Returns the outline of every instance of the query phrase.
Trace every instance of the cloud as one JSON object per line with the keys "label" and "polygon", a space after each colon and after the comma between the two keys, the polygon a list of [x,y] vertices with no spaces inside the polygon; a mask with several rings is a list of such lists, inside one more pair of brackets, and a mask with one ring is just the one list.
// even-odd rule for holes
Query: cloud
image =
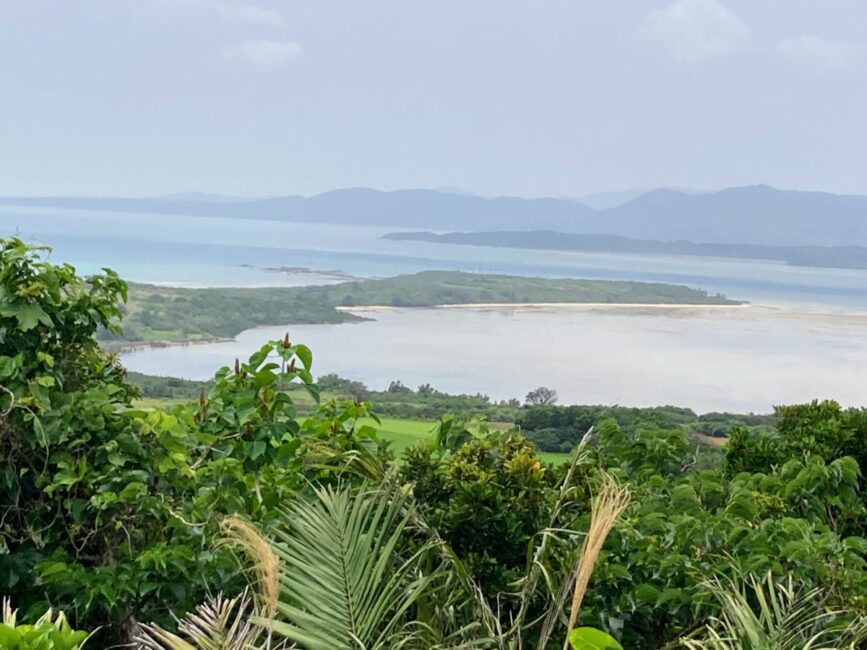
{"label": "cloud", "polygon": [[785,57],[793,61],[809,66],[839,69],[848,64],[858,53],[861,47],[853,43],[827,40],[817,36],[802,35],[794,38],[781,41],[778,45],[778,51]]}
{"label": "cloud", "polygon": [[287,64],[297,57],[301,51],[301,46],[297,43],[290,41],[259,40],[244,43],[229,49],[226,56],[230,59],[247,61],[263,67],[280,67]]}
{"label": "cloud", "polygon": [[252,4],[237,4],[233,2],[220,2],[215,4],[215,9],[224,19],[233,20],[237,20],[264,25],[276,27],[282,26],[284,22],[283,16],[272,10]]}
{"label": "cloud", "polygon": [[737,16],[718,0],[679,0],[662,9],[648,13],[646,20],[646,28],[649,36],[675,56],[691,63],[698,63],[708,58],[730,54],[743,48],[749,36],[749,28]]}
{"label": "cloud", "polygon": [[283,16],[277,12],[258,5],[245,3],[234,0],[154,0],[158,3],[175,9],[200,11],[209,13],[230,22],[242,22],[273,27],[281,27],[285,22]]}

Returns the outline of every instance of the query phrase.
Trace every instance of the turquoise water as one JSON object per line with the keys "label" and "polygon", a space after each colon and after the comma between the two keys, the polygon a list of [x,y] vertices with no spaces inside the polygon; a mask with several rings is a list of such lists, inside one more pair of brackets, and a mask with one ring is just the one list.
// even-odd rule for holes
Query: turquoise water
{"label": "turquoise water", "polygon": [[337,269],[359,277],[379,277],[437,269],[539,276],[636,280],[680,283],[754,302],[817,304],[840,310],[867,310],[867,271],[788,267],[777,263],[646,255],[599,254],[504,249],[385,240],[380,237],[391,228],[237,219],[43,209],[25,209],[0,205],[0,233],[54,246],[54,259],[71,262],[83,272],[92,272],[107,265],[133,281],[205,286],[260,286],[305,284],[330,280],[316,275],[276,273],[264,270],[269,267],[299,267],[321,272]]}

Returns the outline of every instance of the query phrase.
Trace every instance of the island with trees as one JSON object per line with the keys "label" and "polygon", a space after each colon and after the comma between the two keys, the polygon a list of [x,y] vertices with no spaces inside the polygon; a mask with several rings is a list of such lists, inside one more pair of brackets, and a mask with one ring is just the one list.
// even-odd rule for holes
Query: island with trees
{"label": "island with trees", "polygon": [[428,271],[420,273],[381,279],[358,280],[329,285],[280,288],[185,288],[138,284],[129,284],[127,301],[123,306],[125,327],[118,334],[102,329],[100,339],[110,346],[134,343],[151,344],[213,340],[232,337],[254,326],[350,322],[362,320],[365,316],[349,311],[355,307],[383,306],[401,308],[480,304],[519,304],[538,303],[682,305],[739,305],[744,303],[687,286],[646,282],[537,278],[445,271]]}

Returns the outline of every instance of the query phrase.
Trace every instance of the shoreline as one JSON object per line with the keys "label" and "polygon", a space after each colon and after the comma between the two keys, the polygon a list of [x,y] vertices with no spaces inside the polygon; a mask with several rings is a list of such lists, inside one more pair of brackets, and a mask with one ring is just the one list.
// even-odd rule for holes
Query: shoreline
{"label": "shoreline", "polygon": [[536,310],[549,308],[566,309],[667,309],[732,309],[751,308],[756,305],[746,302],[732,304],[672,303],[635,303],[573,302],[528,302],[526,303],[465,303],[398,307],[386,305],[344,306],[334,307],[339,312],[395,312],[405,310],[444,309],[489,309]]}
{"label": "shoreline", "polygon": [[[103,349],[109,352],[120,354],[130,353],[144,350],[175,347],[180,347],[228,342],[235,341],[234,337],[229,338],[223,337],[206,337],[208,338],[197,339],[167,340],[116,342],[120,344],[111,346],[102,345]],[[109,340],[108,343],[115,343]]]}
{"label": "shoreline", "polygon": [[[757,317],[761,314],[799,320],[805,319],[820,322],[837,322],[863,326],[867,325],[867,313],[849,312],[805,311],[783,306],[750,303],[724,304],[648,303],[602,303],[598,302],[578,303],[533,303],[472,303],[398,307],[387,305],[335,306],[335,311],[346,316],[346,320],[334,322],[279,324],[260,324],[246,327],[237,334],[250,330],[299,325],[324,325],[347,324],[373,320],[372,315],[427,310],[468,310],[487,311],[506,310],[519,313],[543,312],[549,310],[580,312],[602,311],[613,312],[621,311],[625,313],[653,312],[662,315],[667,312],[716,312],[720,314],[735,314],[742,311],[744,317],[750,314]],[[100,341],[100,345],[108,352],[126,354],[154,349],[225,343],[236,340],[236,335],[231,337],[209,337],[179,340],[135,341]]]}
{"label": "shoreline", "polygon": [[[647,303],[576,303],[572,302],[558,303],[466,303],[400,307],[384,305],[346,306],[334,306],[335,311],[344,314],[354,315],[358,313],[391,313],[408,310],[443,309],[507,309],[517,311],[530,311],[550,308],[561,309],[621,309],[634,310],[650,308],[663,310],[680,309],[725,309],[755,307],[751,303],[723,304]],[[224,343],[236,340],[236,336],[230,337],[208,337],[196,339],[143,341],[110,341],[100,342],[104,350],[114,353],[125,354],[153,349]],[[298,323],[305,325],[347,324],[354,322],[362,322],[371,319],[358,316],[358,321],[349,320],[336,323],[323,322],[319,323]],[[246,328],[237,334],[244,331],[283,326],[278,324],[258,324]]]}

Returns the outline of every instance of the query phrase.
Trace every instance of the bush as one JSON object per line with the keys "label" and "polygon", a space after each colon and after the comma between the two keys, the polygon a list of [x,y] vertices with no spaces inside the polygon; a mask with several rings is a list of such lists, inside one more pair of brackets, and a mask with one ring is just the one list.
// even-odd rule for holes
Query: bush
{"label": "bush", "polygon": [[429,447],[419,446],[406,450],[401,475],[403,480],[410,484],[428,520],[468,565],[486,593],[492,597],[508,590],[511,583],[524,570],[528,545],[538,531],[546,525],[550,515],[549,509],[556,497],[554,472],[540,461],[533,446],[523,436],[512,434],[490,434],[483,438],[473,438],[457,447],[454,453],[441,454]]}

